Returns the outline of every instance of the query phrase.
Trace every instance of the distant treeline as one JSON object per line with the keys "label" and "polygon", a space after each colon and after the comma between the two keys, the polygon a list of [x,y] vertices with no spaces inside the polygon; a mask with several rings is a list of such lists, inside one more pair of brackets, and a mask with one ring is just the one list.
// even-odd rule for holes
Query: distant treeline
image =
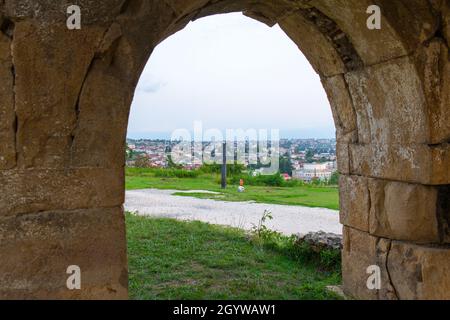
{"label": "distant treeline", "polygon": [[[229,164],[227,167],[227,180],[230,185],[239,185],[241,179],[244,180],[244,185],[255,186],[291,187],[307,185],[337,185],[339,180],[339,176],[336,172],[329,181],[314,181],[310,183],[306,183],[300,180],[292,180],[286,181],[279,172],[272,175],[254,175],[251,171],[247,171],[243,165],[237,165]],[[136,176],[149,176],[161,178],[195,178],[208,175],[208,176],[215,175],[218,184],[220,184],[221,165],[217,165],[205,165],[195,170],[187,170],[179,168],[169,168],[165,169],[159,168],[127,168],[127,175]]]}

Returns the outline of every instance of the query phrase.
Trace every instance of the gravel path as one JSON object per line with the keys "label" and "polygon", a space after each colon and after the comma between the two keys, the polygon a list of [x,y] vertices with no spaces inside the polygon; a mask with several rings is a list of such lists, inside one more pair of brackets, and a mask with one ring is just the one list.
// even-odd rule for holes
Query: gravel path
{"label": "gravel path", "polygon": [[274,219],[268,222],[267,226],[282,233],[287,235],[320,231],[342,234],[342,227],[339,222],[339,216],[338,211],[328,209],[253,203],[254,202],[227,202],[172,195],[176,190],[163,190],[147,189],[141,190],[127,191],[125,207],[126,211],[137,212],[141,215],[172,218],[187,221],[197,220],[214,224],[231,226],[247,230],[251,229],[253,225],[258,223],[265,210],[271,210]]}

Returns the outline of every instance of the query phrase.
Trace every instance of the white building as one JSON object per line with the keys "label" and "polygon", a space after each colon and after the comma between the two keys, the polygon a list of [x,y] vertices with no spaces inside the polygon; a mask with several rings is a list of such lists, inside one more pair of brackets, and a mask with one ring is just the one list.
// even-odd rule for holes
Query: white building
{"label": "white building", "polygon": [[318,163],[304,164],[303,168],[293,171],[293,178],[301,180],[306,182],[310,182],[314,180],[320,180],[322,181],[329,180],[333,174],[336,170],[336,162],[328,162],[324,163]]}

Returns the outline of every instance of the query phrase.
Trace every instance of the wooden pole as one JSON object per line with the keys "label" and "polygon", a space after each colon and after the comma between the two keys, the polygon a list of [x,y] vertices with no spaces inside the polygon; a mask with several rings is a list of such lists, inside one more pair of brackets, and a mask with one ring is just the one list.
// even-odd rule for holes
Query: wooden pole
{"label": "wooden pole", "polygon": [[221,185],[222,189],[226,189],[227,185],[227,154],[226,149],[227,145],[225,141],[223,143],[223,148],[222,153],[223,157],[221,175]]}

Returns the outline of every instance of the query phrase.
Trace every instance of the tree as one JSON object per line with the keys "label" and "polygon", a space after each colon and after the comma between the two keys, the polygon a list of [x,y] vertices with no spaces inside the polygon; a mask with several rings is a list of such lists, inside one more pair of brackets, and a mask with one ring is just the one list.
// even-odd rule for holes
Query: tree
{"label": "tree", "polygon": [[307,163],[311,163],[314,162],[314,153],[310,148],[306,153],[305,158]]}
{"label": "tree", "polygon": [[167,157],[167,164],[168,168],[175,169],[183,169],[183,166],[181,165],[176,164],[173,160],[171,154],[168,154]]}
{"label": "tree", "polygon": [[130,149],[127,143],[126,145],[126,159],[129,160],[133,160],[134,156],[135,155],[134,150]]}
{"label": "tree", "polygon": [[338,185],[339,183],[339,178],[340,176],[338,171],[335,171],[332,175],[329,181],[329,184],[332,185]]}
{"label": "tree", "polygon": [[280,169],[279,169],[282,174],[286,173],[292,176],[293,169],[291,160],[289,156],[281,156],[280,159],[279,163]]}
{"label": "tree", "polygon": [[151,167],[151,163],[149,157],[145,154],[140,154],[136,157],[135,166],[135,167],[140,168],[147,168]]}

